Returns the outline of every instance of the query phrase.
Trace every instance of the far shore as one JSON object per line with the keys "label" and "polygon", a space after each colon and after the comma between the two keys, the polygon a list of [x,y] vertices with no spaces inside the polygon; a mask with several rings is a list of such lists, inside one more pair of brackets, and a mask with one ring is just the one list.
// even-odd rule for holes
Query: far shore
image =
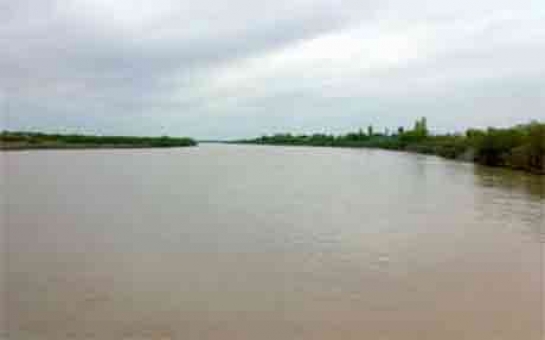
{"label": "far shore", "polygon": [[115,136],[103,136],[81,135],[74,134],[70,135],[66,134],[48,134],[32,132],[9,132],[5,131],[0,134],[0,150],[10,151],[37,149],[102,149],[125,148],[165,148],[194,146],[198,143],[191,138],[183,137],[171,137],[167,136],[153,137]]}
{"label": "far shore", "polygon": [[428,129],[426,117],[416,120],[413,130],[407,130],[403,127],[399,127],[396,132],[385,131],[384,133],[376,133],[370,125],[366,133],[362,130],[342,135],[329,135],[321,133],[302,135],[287,133],[263,136],[251,139],[232,141],[236,143],[269,145],[342,147],[359,148],[372,148],[401,151],[439,156],[445,158],[472,162],[489,166],[508,168],[536,174],[545,175],[545,124],[536,121],[507,128],[469,129],[464,133],[438,134],[431,134]]}
{"label": "far shore", "polygon": [[177,145],[162,146],[146,144],[78,144],[56,143],[43,143],[39,144],[21,143],[0,143],[0,151],[16,151],[33,150],[48,149],[52,150],[75,149],[134,149],[157,148],[175,148],[186,147],[190,145],[181,146]]}

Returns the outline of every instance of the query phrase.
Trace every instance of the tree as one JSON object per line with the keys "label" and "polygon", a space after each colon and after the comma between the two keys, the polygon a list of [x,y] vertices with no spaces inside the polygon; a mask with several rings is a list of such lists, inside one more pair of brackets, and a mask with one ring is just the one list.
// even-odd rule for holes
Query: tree
{"label": "tree", "polygon": [[415,124],[414,131],[417,136],[422,137],[427,137],[428,135],[427,121],[426,117],[422,117],[421,119],[416,121]]}
{"label": "tree", "polygon": [[362,129],[360,128],[359,127],[358,133],[359,137],[363,137],[364,134]]}
{"label": "tree", "polygon": [[530,167],[535,168],[541,172],[545,172],[545,125],[534,122],[528,127],[528,143]]}

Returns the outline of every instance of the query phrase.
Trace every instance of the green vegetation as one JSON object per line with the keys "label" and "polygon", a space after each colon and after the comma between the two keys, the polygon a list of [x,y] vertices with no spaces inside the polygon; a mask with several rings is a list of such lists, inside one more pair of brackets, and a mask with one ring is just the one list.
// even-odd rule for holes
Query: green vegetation
{"label": "green vegetation", "polygon": [[140,148],[151,147],[172,147],[193,146],[197,144],[195,141],[189,138],[177,138],[164,136],[160,137],[142,137],[120,136],[99,136],[72,134],[49,134],[29,132],[11,132],[5,131],[0,134],[0,149],[17,149],[40,148],[88,148],[111,147],[136,147]]}
{"label": "green vegetation", "polygon": [[335,147],[366,147],[408,151],[441,156],[446,158],[470,161],[491,166],[507,167],[536,173],[545,174],[545,124],[536,122],[504,129],[492,128],[485,130],[470,129],[463,134],[456,134],[434,135],[429,133],[426,117],[416,121],[413,129],[407,131],[402,127],[398,128],[395,134],[373,132],[373,127],[369,126],[365,134],[361,129],[357,132],[338,136],[324,134],[302,135],[280,134],[260,137],[256,139],[237,141],[241,143],[284,145],[328,146]]}

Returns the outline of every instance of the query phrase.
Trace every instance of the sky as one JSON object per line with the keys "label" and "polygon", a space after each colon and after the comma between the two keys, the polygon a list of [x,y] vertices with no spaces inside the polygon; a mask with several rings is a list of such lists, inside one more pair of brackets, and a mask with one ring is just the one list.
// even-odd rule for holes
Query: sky
{"label": "sky", "polygon": [[373,124],[376,130],[412,125],[416,118],[426,116],[433,132],[460,131],[468,127],[505,126],[545,119],[545,0],[279,0],[150,0],[146,1],[110,0],[0,0],[0,129],[128,135],[166,135],[189,136],[201,139],[227,139],[282,132],[305,133],[317,132],[343,133]]}

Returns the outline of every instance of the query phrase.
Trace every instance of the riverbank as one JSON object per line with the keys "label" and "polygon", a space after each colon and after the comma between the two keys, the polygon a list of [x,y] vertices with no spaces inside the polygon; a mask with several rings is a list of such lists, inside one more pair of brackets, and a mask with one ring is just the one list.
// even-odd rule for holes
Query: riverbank
{"label": "riverbank", "polygon": [[170,137],[166,136],[156,137],[111,136],[72,135],[56,134],[30,133],[28,132],[2,132],[0,135],[0,150],[7,151],[11,151],[34,149],[84,149],[107,148],[155,148],[196,146],[197,142],[191,138],[183,137]]}
{"label": "riverbank", "polygon": [[402,128],[398,128],[396,133],[375,133],[370,126],[365,134],[361,129],[357,132],[339,136],[322,134],[303,135],[281,134],[260,137],[253,139],[233,141],[236,143],[278,145],[323,146],[333,147],[374,148],[419,153],[439,156],[445,158],[476,163],[489,166],[509,168],[537,174],[545,175],[545,124],[536,122],[509,128],[490,128],[486,130],[470,129],[462,134],[455,134],[433,135],[428,132],[426,119],[424,118],[415,123],[414,129],[406,131]]}

